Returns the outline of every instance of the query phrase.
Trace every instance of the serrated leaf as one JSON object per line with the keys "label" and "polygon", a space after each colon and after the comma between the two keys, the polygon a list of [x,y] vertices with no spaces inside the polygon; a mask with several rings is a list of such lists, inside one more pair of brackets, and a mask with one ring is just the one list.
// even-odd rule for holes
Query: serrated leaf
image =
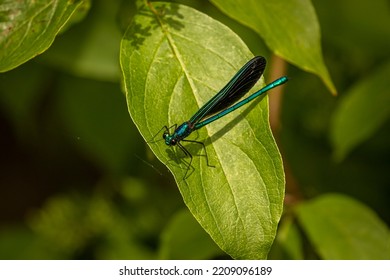
{"label": "serrated leaf", "polygon": [[[233,257],[241,259],[265,259],[273,241],[282,210],[284,194],[284,176],[281,158],[271,132],[268,121],[268,105],[266,97],[262,102],[257,101],[193,133],[188,139],[195,139],[205,142],[209,161],[215,168],[208,166],[201,145],[184,145],[194,157],[188,178],[184,179],[188,166],[188,158],[183,157],[182,151],[166,146],[162,140],[162,126],[184,122],[223,87],[243,64],[253,56],[243,42],[227,27],[205,15],[189,7],[168,3],[153,3],[154,8],[146,7],[137,14],[122,40],[120,58],[124,81],[129,112],[135,123],[157,157],[166,164],[173,174],[186,204],[196,219],[222,249]],[[158,133],[157,139],[152,137]]]}
{"label": "serrated leaf", "polygon": [[390,117],[390,93],[389,95],[390,82],[389,78],[390,74],[390,63],[388,63],[376,71],[377,72],[358,83],[351,89],[347,92],[345,97],[341,101],[335,112],[331,128],[331,138],[334,148],[334,155],[337,160],[341,160],[353,149],[361,143],[371,137]]}
{"label": "serrated leaf", "polygon": [[313,6],[310,0],[281,0],[277,1],[261,0],[244,0],[240,1],[230,0],[211,0],[219,9],[234,19],[256,31],[265,41],[271,50],[281,57],[301,68],[317,75],[321,78],[331,92],[337,93],[323,60],[320,41],[320,29],[318,20]]}
{"label": "serrated leaf", "polygon": [[51,0],[25,1],[4,0],[0,5],[0,72],[4,72],[14,68],[45,51],[52,43],[57,35],[75,11],[83,1],[79,0],[70,1],[68,0]]}
{"label": "serrated leaf", "polygon": [[299,220],[309,239],[315,247],[320,256],[324,259],[332,260],[337,259],[389,259],[390,255],[390,231],[384,222],[380,220],[376,214],[371,209],[359,202],[347,196],[335,194],[328,194],[307,202],[300,204],[296,210]]}

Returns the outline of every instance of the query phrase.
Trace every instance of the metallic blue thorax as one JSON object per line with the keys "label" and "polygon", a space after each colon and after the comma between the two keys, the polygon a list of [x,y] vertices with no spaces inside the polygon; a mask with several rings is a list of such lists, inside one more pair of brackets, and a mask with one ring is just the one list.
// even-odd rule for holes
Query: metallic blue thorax
{"label": "metallic blue thorax", "polygon": [[185,122],[179,126],[174,132],[173,134],[166,137],[165,140],[166,145],[174,145],[185,138],[189,135],[190,135],[193,130],[193,126],[194,127],[190,122]]}
{"label": "metallic blue thorax", "polygon": [[193,128],[193,126],[188,122],[186,122],[182,124],[175,130],[174,135],[176,135],[176,138],[180,140],[184,139],[185,138],[192,132]]}

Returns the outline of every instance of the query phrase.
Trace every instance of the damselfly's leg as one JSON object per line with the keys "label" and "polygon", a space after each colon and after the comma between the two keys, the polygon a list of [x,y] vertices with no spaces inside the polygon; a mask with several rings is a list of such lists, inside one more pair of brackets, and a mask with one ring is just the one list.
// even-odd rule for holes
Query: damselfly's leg
{"label": "damselfly's leg", "polygon": [[185,155],[190,157],[190,161],[187,168],[186,172],[183,178],[183,180],[187,178],[187,175],[189,170],[192,166],[192,162],[193,158],[192,154],[182,145],[179,143],[177,143],[177,146],[183,151]]}
{"label": "damselfly's leg", "polygon": [[[203,142],[201,142],[193,140],[182,140],[183,142],[187,142],[196,143],[202,145],[203,148],[205,153],[207,165],[210,167],[216,167],[214,166],[209,164],[209,160],[206,148]],[[191,157],[191,162],[192,160],[192,155]]]}

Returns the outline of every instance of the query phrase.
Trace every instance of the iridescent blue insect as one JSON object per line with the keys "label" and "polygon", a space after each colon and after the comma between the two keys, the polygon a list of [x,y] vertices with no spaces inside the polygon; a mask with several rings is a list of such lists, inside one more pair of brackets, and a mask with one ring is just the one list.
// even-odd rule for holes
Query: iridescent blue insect
{"label": "iridescent blue insect", "polygon": [[[179,126],[175,124],[170,127],[164,126],[165,130],[163,136],[166,145],[171,146],[177,145],[184,153],[185,155],[190,157],[189,167],[191,165],[193,157],[191,154],[180,142],[188,142],[197,143],[203,146],[203,149],[206,151],[204,143],[192,140],[185,140],[193,131],[197,130],[210,123],[230,113],[272,89],[287,82],[288,78],[285,76],[279,78],[248,97],[237,103],[236,102],[254,86],[261,76],[266,66],[266,61],[264,57],[256,56],[244,65],[227,84],[224,88],[223,88],[211,99],[198,110],[190,119]],[[212,166],[209,163],[207,153],[206,154],[206,158],[208,166]],[[172,134],[169,132],[171,128],[175,128]]]}

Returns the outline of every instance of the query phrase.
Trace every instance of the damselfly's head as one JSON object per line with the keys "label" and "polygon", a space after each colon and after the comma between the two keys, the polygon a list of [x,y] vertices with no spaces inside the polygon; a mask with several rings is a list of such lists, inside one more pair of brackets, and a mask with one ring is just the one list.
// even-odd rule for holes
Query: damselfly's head
{"label": "damselfly's head", "polygon": [[167,130],[163,135],[163,139],[165,140],[165,144],[169,146],[173,146],[177,144],[177,140],[174,134],[171,135]]}

